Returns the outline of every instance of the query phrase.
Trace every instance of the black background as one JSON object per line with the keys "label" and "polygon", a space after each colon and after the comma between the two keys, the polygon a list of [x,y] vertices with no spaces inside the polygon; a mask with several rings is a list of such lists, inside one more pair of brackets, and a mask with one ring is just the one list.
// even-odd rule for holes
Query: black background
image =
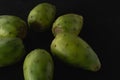
{"label": "black background", "polygon": [[[74,13],[81,14],[84,18],[84,23],[83,28],[79,36],[86,40],[96,52],[101,61],[102,65],[101,69],[97,72],[92,72],[81,69],[77,69],[69,66],[65,64],[59,60],[53,57],[55,65],[54,78],[54,80],[109,80],[118,80],[119,66],[120,62],[119,61],[119,36],[120,29],[119,28],[120,23],[119,2],[111,1],[105,0],[107,1],[97,0],[0,0],[0,15],[6,15],[4,14],[10,15],[14,15],[20,17],[27,22],[27,17],[31,9],[41,2],[47,2],[51,3],[55,5],[57,9],[56,18],[61,15],[67,13]],[[53,36],[51,32],[51,27],[48,31],[44,32],[36,32],[28,31],[27,37],[23,40],[24,44],[26,48],[26,52],[28,53],[32,50],[36,48],[41,48],[45,49],[50,52],[50,44],[54,37]],[[22,67],[23,61],[23,60],[11,66],[0,68],[0,80],[24,80]]]}

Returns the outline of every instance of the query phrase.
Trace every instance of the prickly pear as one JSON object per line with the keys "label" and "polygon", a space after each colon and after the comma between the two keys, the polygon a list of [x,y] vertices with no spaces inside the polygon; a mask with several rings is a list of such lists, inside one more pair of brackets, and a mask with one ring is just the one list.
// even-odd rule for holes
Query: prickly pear
{"label": "prickly pear", "polygon": [[67,13],[69,14],[65,14],[58,17],[53,24],[52,28],[52,32],[55,37],[58,33],[64,32],[67,32],[78,35],[80,32],[82,28],[83,24],[83,16],[73,13]]}
{"label": "prickly pear", "polygon": [[53,72],[54,66],[53,61],[51,56],[46,50],[42,49],[36,49],[32,51],[26,56],[23,66],[23,68],[24,76],[25,80],[53,80]]}
{"label": "prickly pear", "polygon": [[6,37],[18,37],[23,39],[23,37],[24,39],[27,33],[27,26],[25,21],[20,18],[16,16],[10,15],[0,15],[0,38],[3,37],[1,38]]}
{"label": "prickly pear", "polygon": [[19,38],[0,38],[0,67],[8,66],[18,62],[18,61],[22,60],[25,55],[25,51],[24,46],[21,39]]}
{"label": "prickly pear", "polygon": [[47,3],[41,3],[39,4],[33,8],[30,12],[28,16],[28,23],[31,28],[36,31],[44,31],[48,29],[52,23],[55,17],[56,9],[56,8],[53,4]]}
{"label": "prickly pear", "polygon": [[57,35],[56,35],[55,39],[52,41],[51,46],[51,50],[52,54],[56,56],[63,61],[64,61],[64,62],[76,67],[80,67],[86,70],[94,71],[98,71],[100,69],[101,65],[100,61],[97,55],[90,46],[91,45],[87,45],[89,44],[81,38],[77,36],[74,33],[73,35],[68,33],[61,33]]}

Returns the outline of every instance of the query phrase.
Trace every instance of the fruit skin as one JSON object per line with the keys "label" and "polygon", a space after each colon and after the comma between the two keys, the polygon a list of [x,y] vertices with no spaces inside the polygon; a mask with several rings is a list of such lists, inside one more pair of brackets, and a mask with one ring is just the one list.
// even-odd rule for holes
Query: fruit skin
{"label": "fruit skin", "polygon": [[83,24],[83,16],[73,13],[67,13],[69,14],[65,14],[58,17],[54,22],[52,28],[52,32],[55,37],[58,33],[64,32],[68,32],[74,34],[79,35],[80,32],[82,28]]}
{"label": "fruit skin", "polygon": [[91,47],[89,46],[87,42],[86,42],[82,39],[79,37],[78,36],[67,33],[61,33],[57,35],[56,35],[55,39],[52,42],[50,48],[51,46],[51,53],[58,58],[68,64],[75,67],[82,68],[86,70],[93,71],[98,71],[100,69],[101,65],[100,61],[98,57]]}
{"label": "fruit skin", "polygon": [[27,26],[26,22],[19,17],[11,15],[0,15],[0,38],[9,37],[18,37],[22,39],[26,37],[27,31]]}
{"label": "fruit skin", "polygon": [[28,23],[30,27],[31,28],[36,31],[40,32],[45,31],[50,27],[55,17],[56,12],[56,8],[53,4],[47,3],[41,3],[37,5],[30,11],[30,12],[28,16]]}
{"label": "fruit skin", "polygon": [[54,66],[53,61],[51,56],[46,50],[42,49],[36,49],[32,51],[26,56],[26,57],[24,61],[23,67],[24,77],[25,80],[53,80],[53,72]]}
{"label": "fruit skin", "polygon": [[0,38],[0,67],[3,67],[11,65],[18,62],[19,61],[23,59],[25,55],[25,51],[23,43],[21,39],[19,38]]}

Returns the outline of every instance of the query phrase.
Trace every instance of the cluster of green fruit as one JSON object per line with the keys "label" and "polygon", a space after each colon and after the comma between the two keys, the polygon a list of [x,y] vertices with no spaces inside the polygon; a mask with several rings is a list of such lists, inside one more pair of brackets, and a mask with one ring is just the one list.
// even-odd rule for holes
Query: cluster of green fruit
{"label": "cluster of green fruit", "polygon": [[[66,63],[71,65],[72,66],[85,69],[86,70],[94,71],[98,71],[100,69],[101,65],[100,61],[98,57],[94,51],[88,44],[88,43],[78,36],[82,28],[83,24],[83,17],[80,15],[74,13],[70,13],[59,16],[54,22],[56,11],[56,7],[53,5],[49,3],[40,3],[31,10],[28,16],[28,24],[29,28],[36,31],[40,31],[42,32],[49,29],[51,24],[53,23],[52,28],[52,32],[54,37],[55,37],[51,43],[50,48],[52,54],[58,58]],[[35,49],[25,56],[25,49],[24,45],[22,41],[26,36],[28,28],[26,22],[24,21],[20,18],[15,16],[9,15],[3,15],[1,16],[0,17],[0,67],[8,66],[13,64],[19,61],[25,57],[25,59],[23,65],[23,69],[24,79],[27,80],[51,80],[53,79],[54,69],[54,62],[49,52],[44,49],[39,49],[41,48]]]}

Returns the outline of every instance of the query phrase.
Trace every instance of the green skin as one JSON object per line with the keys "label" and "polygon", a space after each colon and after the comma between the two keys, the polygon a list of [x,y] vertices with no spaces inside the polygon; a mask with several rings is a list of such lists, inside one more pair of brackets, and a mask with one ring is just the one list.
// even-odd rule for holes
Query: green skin
{"label": "green skin", "polygon": [[51,45],[51,51],[54,56],[58,57],[58,58],[66,63],[67,63],[72,66],[80,68],[91,71],[98,71],[100,69],[101,65],[100,61],[98,57],[91,47],[82,39],[79,37],[78,36],[67,33],[61,33],[59,34],[58,34],[52,42]]}
{"label": "green skin", "polygon": [[0,67],[3,67],[11,65],[18,62],[18,61],[22,60],[25,55],[25,51],[24,46],[21,39],[17,38],[0,38]]}
{"label": "green skin", "polygon": [[18,37],[22,39],[25,38],[27,31],[27,24],[24,22],[26,21],[24,21],[20,18],[16,16],[10,15],[1,15],[0,18],[0,36],[1,38],[8,37]]}
{"label": "green skin", "polygon": [[58,33],[65,32],[66,32],[74,34],[79,35],[80,32],[82,28],[83,24],[83,17],[80,15],[73,13],[68,13],[70,14],[65,14],[61,16],[58,17],[53,24],[52,28],[52,32],[55,37]]}
{"label": "green skin", "polygon": [[31,29],[36,31],[40,32],[48,30],[52,23],[55,17],[56,9],[57,8],[53,5],[49,3],[41,3],[39,4],[33,8],[30,12],[28,16],[28,23]]}
{"label": "green skin", "polygon": [[26,56],[23,66],[24,78],[26,80],[53,80],[53,74],[54,66],[53,61],[51,56],[46,50],[42,49],[36,49],[32,51]]}

